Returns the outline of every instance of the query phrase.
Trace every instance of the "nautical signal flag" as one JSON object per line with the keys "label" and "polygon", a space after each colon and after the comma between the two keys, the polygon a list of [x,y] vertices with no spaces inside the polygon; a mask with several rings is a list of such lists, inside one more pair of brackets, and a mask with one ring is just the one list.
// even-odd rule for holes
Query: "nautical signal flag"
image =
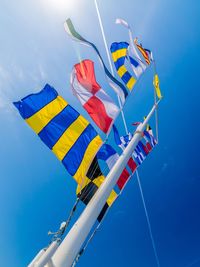
{"label": "nautical signal flag", "polygon": [[[129,44],[125,42],[115,42],[111,45],[110,49],[112,56],[113,61],[118,74],[129,90],[132,90],[136,82],[136,79],[130,74],[125,65],[125,61],[127,57],[127,51]],[[140,67],[139,63],[135,66]]]}
{"label": "nautical signal flag", "polygon": [[153,83],[156,93],[157,96],[160,100],[162,97],[159,83],[159,78],[157,74],[155,74],[154,78]]}
{"label": "nautical signal flag", "polygon": [[115,143],[123,150],[125,149],[131,140],[132,139],[132,135],[129,131],[128,135],[122,136],[120,136],[117,128],[114,124],[112,129],[113,129]]}
{"label": "nautical signal flag", "polygon": [[84,108],[99,128],[105,133],[107,133],[112,125],[119,112],[119,109],[112,100],[105,92],[97,82],[95,76],[94,63],[90,60],[87,59],[82,61],[74,66],[71,76],[71,84],[74,95],[76,96]]}
{"label": "nautical signal flag", "polygon": [[[106,162],[108,166],[109,170],[111,170],[112,169],[119,158],[119,156],[118,154],[112,146],[108,144],[103,144],[97,154],[97,158]],[[118,187],[121,191],[131,176],[126,167],[124,169],[119,178],[117,182]],[[136,165],[132,158],[130,158],[127,164],[130,169],[132,174],[133,174],[137,166]]]}
{"label": "nautical signal flag", "polygon": [[[105,180],[105,178],[101,171],[101,170],[96,157],[95,157],[83,181],[83,183],[78,185],[76,193],[77,193],[77,197],[86,205],[88,204],[98,189]],[[104,206],[97,219],[100,222],[104,216],[107,210],[113,203],[116,199],[117,197],[117,193],[113,190],[112,190]]]}
{"label": "nautical signal flag", "polygon": [[64,27],[69,36],[74,40],[80,43],[88,46],[92,48],[94,48],[93,49],[97,55],[100,61],[104,71],[109,83],[113,89],[119,96],[123,105],[125,102],[125,100],[128,95],[128,93],[126,87],[113,76],[110,72],[106,66],[102,57],[98,49],[95,44],[87,40],[78,33],[74,27],[73,23],[72,23],[71,19],[67,19],[65,23],[64,22]]}
{"label": "nautical signal flag", "polygon": [[152,64],[151,63],[152,60],[153,62],[153,57],[152,52],[148,49],[143,48],[141,44],[139,46],[138,41],[138,40],[139,39],[135,38],[134,42],[138,49],[148,65]]}
{"label": "nautical signal flag", "polygon": [[86,119],[82,116],[61,97],[54,88],[47,84],[39,93],[29,95],[20,101],[13,103],[18,110],[22,117],[41,139],[52,151],[63,164],[71,176],[72,175],[79,185],[89,169],[91,163],[102,144],[102,140],[95,130]]}
{"label": "nautical signal flag", "polygon": [[129,37],[130,47],[129,45],[128,51],[129,49],[132,53],[132,54],[136,60],[129,56],[129,60],[131,61],[132,68],[137,78],[138,77],[139,77],[144,70],[145,72],[146,66],[142,61],[134,43],[133,38],[133,34],[131,28],[127,22],[127,21],[124,20],[120,18],[117,18],[116,20],[116,24],[118,24],[122,25],[126,28],[128,29]]}
{"label": "nautical signal flag", "polygon": [[145,130],[144,132],[144,136],[148,141],[148,143],[149,141],[152,148],[157,144],[157,142],[155,138],[151,133],[150,131]]}

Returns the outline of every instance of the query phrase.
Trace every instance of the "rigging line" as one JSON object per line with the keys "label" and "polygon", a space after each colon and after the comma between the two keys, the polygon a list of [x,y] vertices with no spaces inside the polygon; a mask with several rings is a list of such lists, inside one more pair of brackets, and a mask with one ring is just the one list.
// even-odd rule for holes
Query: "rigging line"
{"label": "rigging line", "polygon": [[[86,249],[89,244],[92,240],[99,229],[106,216],[110,209],[110,208],[109,206],[101,221],[94,230],[93,232],[87,241],[85,245],[81,250],[79,254],[77,255],[78,257],[78,261],[80,257]],[[117,200],[122,193],[125,187],[130,179],[134,174],[135,173],[132,173],[129,178],[125,184],[123,188],[117,196],[117,197],[114,202]],[[74,264],[73,266],[75,266]]]}
{"label": "rigging line", "polygon": [[[92,240],[99,229],[106,216],[110,209],[110,208],[109,206],[101,221],[94,230],[90,237],[89,238],[86,242],[85,244],[78,254],[72,266],[72,267],[76,267],[75,266],[78,262],[80,258],[83,254],[89,244]],[[131,174],[129,178],[126,182],[123,188],[119,193],[117,196],[118,197],[114,200],[116,201],[122,193],[128,182],[134,174],[136,172],[131,173]],[[158,266],[160,266],[159,264]]]}
{"label": "rigging line", "polygon": [[[83,201],[88,197],[88,195],[91,193],[92,189],[93,188],[89,189],[86,190],[85,194],[86,194],[84,198],[82,199],[79,197],[77,197],[77,198],[74,205],[73,206],[70,212],[68,219],[67,218],[65,226],[61,229],[61,230],[56,233],[56,238],[59,234],[60,237],[65,233],[66,229],[71,221],[72,218],[75,212],[80,200],[84,200]],[[97,163],[94,169],[93,167],[94,171],[93,173],[92,176],[98,167],[98,165]],[[108,169],[107,165],[104,169],[105,172],[107,168]],[[55,237],[53,237],[52,241],[53,241]],[[87,191],[88,190],[88,193]]]}
{"label": "rigging line", "polygon": [[[62,236],[65,232],[66,229],[71,221],[72,218],[75,212],[80,200],[82,200],[84,201],[88,196],[91,192],[92,191],[92,187],[91,189],[86,189],[89,191],[87,192],[88,191],[85,192],[86,194],[84,198],[82,199],[81,199],[82,187],[81,185],[80,196],[81,197],[77,197],[77,198],[74,205],[73,206],[70,212],[68,219],[65,221],[66,223],[65,225],[60,232],[58,230],[58,235]],[[95,164],[97,165],[93,167],[92,172],[92,177],[98,167],[98,164]],[[107,167],[103,169],[105,170],[104,171],[108,168]],[[85,178],[84,179],[85,181]]]}
{"label": "rigging line", "polygon": [[[104,44],[106,51],[107,56],[109,63],[110,69],[113,76],[115,76],[114,73],[114,72],[110,56],[108,48],[108,45],[106,40],[105,33],[103,26],[102,20],[99,9],[97,2],[97,0],[94,0],[95,5],[97,13],[98,19],[100,26],[101,31],[104,43]],[[122,118],[124,125],[124,129],[125,127],[126,134],[128,134],[128,130],[125,118],[124,113],[122,109],[122,105],[121,100],[118,94],[117,96],[120,108]]]}
{"label": "rigging line", "polygon": [[[84,183],[85,185],[86,175],[87,173],[86,173],[84,178],[83,179],[83,180],[80,184],[80,193],[81,195],[81,191],[83,188]],[[92,175],[92,177],[97,169],[98,165],[97,163],[95,167],[94,165],[91,171]],[[103,142],[102,147],[103,145],[103,143],[104,145],[107,139]],[[90,167],[92,163],[93,162],[91,162]]]}
{"label": "rigging line", "polygon": [[66,220],[66,224],[61,235],[61,237],[64,233],[69,224],[70,223],[73,216],[79,203],[80,199],[78,198],[77,198],[73,207],[70,212],[68,219]]}
{"label": "rigging line", "polygon": [[62,228],[61,226],[60,228],[57,232],[53,232],[49,231],[48,234],[49,235],[53,235],[53,236],[49,244],[50,245],[53,241],[58,240],[60,239],[61,241],[61,238],[64,234],[75,212],[79,202],[79,198],[77,198],[74,204],[66,221],[65,220],[65,224]]}
{"label": "rigging line", "polygon": [[142,188],[139,175],[138,170],[136,170],[136,174],[138,183],[141,196],[143,204],[144,209],[147,222],[150,236],[152,244],[152,245],[154,252],[156,260],[157,266],[160,267],[160,264],[156,248],[154,239],[153,235],[150,221],[145,201]]}
{"label": "rigging line", "polygon": [[80,251],[76,257],[72,266],[72,267],[76,267],[75,266],[78,262],[80,258],[81,257],[88,246],[89,244],[92,240],[99,229],[107,214],[110,208],[110,206],[105,213],[101,221],[101,223],[100,221],[94,230],[91,234],[87,241],[86,240],[85,244]]}
{"label": "rigging line", "polygon": [[90,242],[91,242],[98,230],[98,227],[99,229],[101,223],[99,223],[96,228],[95,228],[93,232],[87,241],[84,247],[80,250],[75,259],[73,263],[72,267],[76,267],[75,266],[78,262],[81,256],[82,256]]}
{"label": "rigging line", "polygon": [[[120,191],[118,195],[117,193],[117,199],[120,196],[128,182],[132,177],[134,175],[135,171],[133,173],[131,170],[131,173],[129,177],[124,185],[123,189],[121,190]],[[91,193],[92,189],[93,188],[87,188],[84,193],[85,195],[85,196],[82,200],[84,201],[88,196]],[[101,170],[103,176],[104,176],[106,180],[106,177],[103,173],[107,171],[107,170],[110,171],[110,170],[108,166],[105,166],[103,170]],[[94,173],[95,172],[98,166],[98,164],[96,164],[93,168],[93,170],[92,177]],[[121,173],[119,176],[120,178]],[[132,159],[132,156],[131,157]],[[128,164],[128,161],[127,162]],[[114,188],[113,189],[114,191]]]}
{"label": "rigging line", "polygon": [[[156,129],[156,135],[157,145],[159,141],[158,123],[158,107],[157,105],[155,112]],[[156,64],[156,63],[154,59],[153,60],[153,64],[154,76],[154,78],[157,73]],[[155,105],[157,100],[156,97],[156,90],[154,86],[154,103]]]}

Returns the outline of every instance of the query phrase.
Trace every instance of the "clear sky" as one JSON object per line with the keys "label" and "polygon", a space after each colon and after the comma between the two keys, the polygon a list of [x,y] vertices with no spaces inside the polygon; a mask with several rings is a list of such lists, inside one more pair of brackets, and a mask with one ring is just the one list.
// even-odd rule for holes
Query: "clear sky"
{"label": "clear sky", "polygon": [[[70,17],[79,32],[98,46],[108,65],[93,0],[28,0],[0,0],[0,155],[0,267],[24,267],[30,262],[37,252],[49,242],[48,231],[57,229],[59,225],[67,216],[75,200],[75,183],[61,164],[25,123],[14,108],[11,102],[16,101],[30,93],[39,91],[47,82],[56,88],[61,95],[73,106],[88,118],[85,112],[71,93],[69,83],[69,76],[73,65],[81,59],[89,58],[95,61],[97,80],[116,101],[116,97],[108,86],[100,65],[95,54],[91,49],[72,42],[64,31],[63,23],[66,18]],[[99,0],[99,6],[109,46],[113,41],[128,41],[128,36],[125,28],[115,25],[114,21],[118,16],[126,19],[134,30],[134,36],[138,36],[146,47],[151,48],[155,55],[162,90],[164,97],[159,109],[159,144],[140,168],[140,175],[161,267],[200,267],[200,214],[200,179],[198,158],[199,126],[199,58],[200,35],[199,18],[200,2],[196,0],[189,1],[183,0],[131,0],[115,1]],[[134,177],[129,183],[121,196],[109,212],[100,230],[81,259],[78,266],[97,267],[125,266],[152,267],[156,265],[138,186]],[[150,68],[135,88],[125,107],[126,118],[130,131],[134,131],[130,123],[143,119],[153,104],[152,71]],[[116,123],[122,134],[125,132],[120,118]]]}

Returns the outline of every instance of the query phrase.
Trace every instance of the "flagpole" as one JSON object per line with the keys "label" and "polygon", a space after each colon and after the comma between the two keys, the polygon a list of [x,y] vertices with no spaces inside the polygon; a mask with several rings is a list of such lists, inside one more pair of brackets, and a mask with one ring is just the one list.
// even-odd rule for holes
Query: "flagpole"
{"label": "flagpole", "polygon": [[[104,30],[102,21],[99,9],[97,2],[97,0],[94,0],[95,5],[96,9],[99,22],[102,35],[107,56],[109,63],[110,69],[113,76],[115,76],[111,60],[109,52],[108,45],[106,39],[105,32]],[[122,107],[122,105],[119,95],[117,95],[120,108],[122,118],[124,126],[126,133],[127,134],[128,134],[128,130],[124,114]]]}
{"label": "flagpole", "polygon": [[107,176],[107,178],[90,201],[86,207],[81,215],[75,223],[63,241],[57,249],[55,253],[52,258],[52,262],[54,266],[59,267],[71,267],[76,257],[80,251],[83,245],[98,217],[106,201],[114,187],[115,186],[120,174],[121,174],[133,152],[138,142],[142,138],[142,134],[146,127],[150,119],[154,113],[157,106],[157,104],[152,108],[144,122],[139,125],[136,130],[132,139],[129,144],[119,158],[115,165],[112,169]]}

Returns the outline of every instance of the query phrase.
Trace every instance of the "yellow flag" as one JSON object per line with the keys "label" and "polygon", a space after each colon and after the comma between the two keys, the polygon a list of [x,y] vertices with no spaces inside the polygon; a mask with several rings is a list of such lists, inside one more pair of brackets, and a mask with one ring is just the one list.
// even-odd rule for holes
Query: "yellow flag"
{"label": "yellow flag", "polygon": [[162,97],[159,84],[159,79],[157,74],[155,74],[153,82],[154,87],[156,91],[156,93],[158,98],[161,99]]}

